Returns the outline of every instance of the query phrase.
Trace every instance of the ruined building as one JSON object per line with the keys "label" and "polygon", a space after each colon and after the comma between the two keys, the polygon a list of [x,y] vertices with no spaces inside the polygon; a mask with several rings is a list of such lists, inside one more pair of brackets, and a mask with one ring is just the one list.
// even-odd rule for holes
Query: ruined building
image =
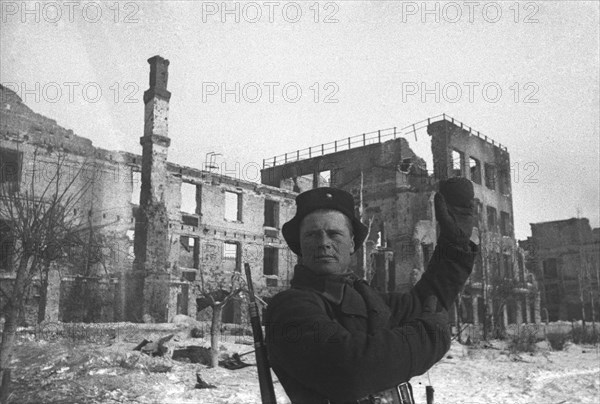
{"label": "ruined building", "polygon": [[[207,315],[201,292],[227,289],[232,276],[241,271],[243,263],[250,263],[256,288],[265,298],[288,286],[297,259],[284,242],[279,228],[295,214],[295,196],[306,189],[327,185],[345,189],[355,195],[358,211],[371,230],[366,246],[355,254],[355,270],[383,291],[407,291],[421,275],[435,247],[436,231],[432,197],[439,179],[463,175],[474,182],[479,208],[479,236],[483,244],[475,269],[454,314],[456,321],[481,323],[485,315],[492,321],[507,323],[531,322],[539,320],[539,298],[523,264],[522,253],[514,241],[509,155],[506,149],[443,114],[409,127],[415,133],[425,129],[431,138],[434,172],[428,171],[425,161],[411,150],[404,130],[388,129],[345,139],[264,160],[260,184],[222,175],[209,167],[197,168],[180,166],[168,160],[169,144],[183,140],[169,130],[168,61],[156,55],[148,60],[150,67],[149,89],[144,93],[145,113],[140,155],[101,149],[28,108],[14,92],[1,86],[0,150],[2,161],[2,186],[25,189],[31,184],[32,172],[57,172],[56,155],[66,156],[67,174],[83,167],[84,175],[77,178],[77,188],[85,187],[85,193],[72,213],[87,230],[89,243],[72,255],[78,258],[52,263],[47,289],[39,280],[33,284],[24,321],[35,322],[40,301],[47,302],[43,318],[52,321],[141,321],[148,315],[155,321],[169,321],[178,312],[202,319]],[[1,241],[0,288],[8,290],[14,280],[15,257],[12,253],[18,241],[11,236],[9,223],[0,220]],[[227,306],[222,317],[225,322],[240,322],[245,314],[240,297]],[[515,280],[512,299],[494,295],[493,283],[505,279]],[[44,186],[44,176],[34,187]]]}
{"label": "ruined building", "polygon": [[[241,271],[243,262],[251,264],[256,290],[266,296],[288,286],[296,257],[286,246],[279,229],[295,212],[295,193],[222,175],[216,172],[177,165],[167,160],[170,142],[181,140],[167,130],[170,94],[167,88],[169,61],[157,56],[150,59],[150,85],[144,96],[145,114],[143,135],[140,139],[142,155],[104,150],[93,146],[91,142],[59,126],[52,120],[35,113],[11,90],[1,87],[0,125],[0,149],[2,161],[2,185],[28,190],[33,172],[43,173],[35,187],[40,195],[49,178],[56,172],[58,154],[66,157],[62,175],[78,180],[75,190],[87,185],[85,193],[72,213],[87,224],[101,254],[101,259],[95,259],[84,249],[78,262],[57,263],[50,272],[48,291],[41,291],[39,282],[33,283],[24,322],[35,323],[40,299],[45,296],[47,303],[45,318],[50,321],[141,321],[145,313],[157,321],[167,321],[178,313],[197,316],[197,300],[203,290],[226,289],[233,273]],[[1,236],[0,287],[8,291],[15,279],[15,241],[5,220],[0,225]],[[240,300],[235,300],[224,309],[224,321],[239,322],[243,313]]]}
{"label": "ruined building", "polygon": [[[381,291],[407,291],[420,276],[433,252],[437,238],[433,197],[438,180],[456,176],[466,177],[474,182],[479,215],[478,226],[481,248],[474,270],[454,314],[455,320],[478,324],[487,316],[490,326],[495,321],[507,324],[539,321],[539,296],[524,266],[523,255],[514,238],[509,154],[505,148],[444,114],[399,130],[392,128],[352,137],[266,159],[262,173],[262,183],[297,192],[327,184],[350,191],[359,203],[363,221],[370,225],[370,233],[363,252],[356,257],[357,270]],[[433,172],[428,172],[425,161],[412,151],[406,139],[398,136],[425,128],[430,137],[433,157]],[[494,295],[498,289],[491,285],[511,280],[511,296]]]}
{"label": "ruined building", "polygon": [[600,228],[592,229],[587,218],[573,218],[572,219],[535,223],[530,223],[532,236],[522,243],[528,254],[528,262],[530,269],[539,281],[542,305],[542,319],[550,321],[563,320],[567,321],[584,319],[588,321],[599,319],[600,311]]}

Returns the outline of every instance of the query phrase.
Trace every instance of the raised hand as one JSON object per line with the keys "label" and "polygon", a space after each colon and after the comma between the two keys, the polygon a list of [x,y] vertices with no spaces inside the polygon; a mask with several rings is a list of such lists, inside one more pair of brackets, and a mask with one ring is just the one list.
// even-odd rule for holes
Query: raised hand
{"label": "raised hand", "polygon": [[476,217],[475,213],[474,194],[472,182],[465,178],[451,178],[451,179],[440,181],[439,185],[439,189],[434,198],[436,217],[440,227],[440,240],[446,243],[458,246],[467,250],[472,233]]}

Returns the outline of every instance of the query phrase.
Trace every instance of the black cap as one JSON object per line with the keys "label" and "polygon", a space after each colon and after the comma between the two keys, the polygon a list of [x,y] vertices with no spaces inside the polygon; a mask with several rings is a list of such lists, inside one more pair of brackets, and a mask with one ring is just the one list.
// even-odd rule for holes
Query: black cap
{"label": "black cap", "polygon": [[310,213],[317,210],[324,209],[337,210],[347,216],[351,221],[353,228],[353,232],[355,247],[355,251],[362,245],[368,233],[368,229],[355,215],[354,201],[352,195],[347,192],[340,189],[325,187],[310,190],[299,194],[296,198],[297,211],[295,216],[282,226],[282,233],[288,245],[293,252],[300,255],[301,251],[300,244],[300,226],[302,219]]}

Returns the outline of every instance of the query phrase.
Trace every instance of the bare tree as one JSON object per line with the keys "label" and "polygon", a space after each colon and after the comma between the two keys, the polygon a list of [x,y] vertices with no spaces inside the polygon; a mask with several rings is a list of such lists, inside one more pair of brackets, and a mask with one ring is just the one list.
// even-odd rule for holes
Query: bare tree
{"label": "bare tree", "polygon": [[244,289],[245,282],[240,272],[234,272],[229,280],[222,277],[215,282],[205,283],[203,277],[201,277],[201,284],[197,285],[201,297],[202,306],[210,307],[212,311],[210,336],[211,334],[211,367],[218,367],[218,356],[219,348],[218,343],[221,336],[222,315],[223,309],[227,303],[240,294]]}
{"label": "bare tree", "polygon": [[[2,383],[0,387],[0,395],[3,399],[8,396],[10,380],[10,364],[16,338],[16,331],[20,316],[23,310],[28,288],[37,273],[45,274],[41,281],[47,280],[47,272],[51,264],[65,256],[72,245],[78,242],[78,234],[83,230],[81,217],[74,213],[81,200],[85,196],[88,185],[78,181],[85,166],[85,162],[74,169],[72,162],[68,162],[66,154],[56,153],[48,149],[38,150],[33,153],[33,160],[30,164],[31,169],[22,181],[17,175],[16,183],[0,183],[0,216],[6,225],[13,243],[12,255],[16,274],[12,289],[7,295],[4,310],[5,320],[0,347],[0,370]],[[40,161],[40,154],[46,154],[45,161]]]}
{"label": "bare tree", "polygon": [[482,270],[483,316],[483,339],[486,340],[490,337],[489,332],[495,330],[504,333],[504,322],[500,320],[499,324],[495,324],[495,320],[503,318],[505,308],[510,303],[516,301],[519,288],[524,287],[524,282],[521,282],[510,273],[504,273],[500,266],[500,262],[496,259],[495,252],[499,247],[495,242],[491,233],[482,229],[481,223],[478,227],[478,233],[480,240],[480,245],[479,252],[481,256]]}

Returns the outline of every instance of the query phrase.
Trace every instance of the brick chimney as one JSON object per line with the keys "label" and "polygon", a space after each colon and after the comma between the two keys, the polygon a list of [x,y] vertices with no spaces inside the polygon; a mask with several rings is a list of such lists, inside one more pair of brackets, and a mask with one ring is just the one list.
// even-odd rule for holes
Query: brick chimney
{"label": "brick chimney", "polygon": [[132,287],[129,294],[128,312],[131,321],[142,321],[144,316],[150,315],[154,321],[161,322],[167,321],[168,313],[170,275],[168,257],[169,252],[168,231],[169,223],[165,197],[168,193],[167,153],[170,142],[168,135],[168,111],[171,94],[167,89],[169,61],[159,56],[155,56],[147,60],[150,65],[150,87],[144,94],[145,109],[144,122],[144,135],[139,139],[142,146],[142,180],[139,207],[136,219],[134,247],[135,257],[132,278]]}

